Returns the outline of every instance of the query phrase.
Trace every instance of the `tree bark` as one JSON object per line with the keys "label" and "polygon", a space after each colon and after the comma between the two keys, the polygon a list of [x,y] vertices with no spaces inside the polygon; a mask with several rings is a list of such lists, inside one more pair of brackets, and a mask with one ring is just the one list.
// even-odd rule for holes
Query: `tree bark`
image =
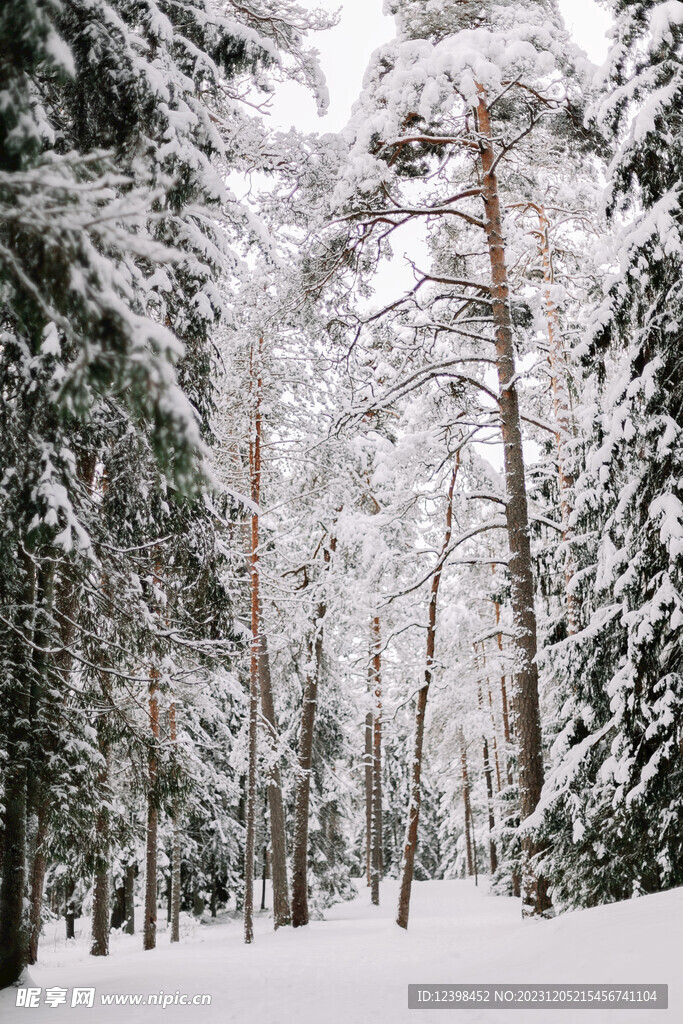
{"label": "tree bark", "polygon": [[148,950],[154,949],[156,944],[157,918],[157,856],[158,834],[158,816],[156,788],[158,771],[157,754],[157,747],[159,739],[158,671],[153,667],[150,674],[149,714],[151,733],[151,742],[148,765],[149,786],[147,808],[146,865],[145,890],[145,912],[143,942],[143,949]]}
{"label": "tree bark", "polygon": [[66,886],[65,895],[65,936],[67,940],[75,938],[75,926],[76,910],[74,897],[75,883],[71,878]]}
{"label": "tree bark", "polygon": [[55,640],[51,625],[54,606],[54,587],[55,575],[54,564],[50,561],[38,569],[37,578],[33,640],[34,648],[30,678],[30,713],[29,718],[30,740],[30,764],[27,783],[27,864],[29,871],[29,899],[28,962],[31,966],[37,962],[39,940],[42,927],[43,888],[46,869],[45,850],[48,829],[49,805],[48,791],[49,781],[45,765],[49,762],[54,743],[51,726],[49,689],[46,685],[49,668],[49,656],[45,653]]}
{"label": "tree bark", "polygon": [[112,907],[110,921],[110,931],[114,931],[119,929],[124,925],[126,918],[125,900],[126,896],[125,889],[125,882],[114,890],[112,901]]}
{"label": "tree bark", "polygon": [[44,884],[47,865],[44,847],[47,838],[48,828],[48,811],[46,803],[41,803],[38,809],[37,818],[37,829],[35,837],[35,847],[31,875],[31,898],[29,944],[28,962],[31,966],[37,962],[39,940],[42,928],[42,911]]}
{"label": "tree bark", "polygon": [[371,901],[373,905],[379,905],[380,897],[380,882],[383,870],[383,860],[382,841],[383,837],[382,818],[382,687],[381,683],[380,622],[379,616],[375,615],[371,622],[372,637],[371,648],[371,659],[373,679],[372,684],[374,693],[375,707],[373,719],[373,756],[372,779],[372,840],[371,863]]}
{"label": "tree bark", "polygon": [[[18,980],[28,961],[28,923],[24,917],[24,905],[26,882],[28,773],[27,754],[29,743],[30,692],[26,685],[15,679],[5,697],[8,726],[3,802],[5,806],[3,872],[0,890],[0,990]],[[26,662],[26,648],[24,643],[25,615],[17,612],[13,637],[14,662],[18,667]],[[26,553],[22,559],[24,575],[24,604],[29,607],[33,606],[35,582],[34,564]]]}
{"label": "tree bark", "polygon": [[496,847],[494,838],[495,824],[495,818],[493,802],[493,787],[492,768],[490,763],[488,739],[484,736],[483,743],[484,772],[486,781],[488,810],[490,871],[492,876],[496,871],[498,866],[498,861]]}
{"label": "tree bark", "polygon": [[[538,690],[537,638],[524,460],[518,399],[505,247],[492,131],[485,93],[481,88],[477,110],[486,236],[490,260],[492,285],[491,294],[494,321],[500,412],[507,497],[506,512],[510,554],[509,565],[513,619],[515,628],[516,666],[514,708],[519,766],[520,811],[523,821],[533,812],[539,801],[544,777]],[[523,915],[543,915],[550,907],[546,881],[537,874],[534,859],[540,851],[528,833],[523,836]]]}
{"label": "tree bark", "polygon": [[[292,865],[292,925],[297,928],[309,923],[308,899],[308,840],[310,797],[310,784],[318,684],[321,675],[323,656],[323,622],[327,608],[325,597],[318,604],[313,625],[313,634],[308,643],[308,664],[304,688],[299,741],[298,772],[295,794],[295,814]],[[328,546],[323,546],[323,555],[325,563],[325,572],[329,571],[331,556],[336,548],[336,538],[331,537]]]}
{"label": "tree bark", "polygon": [[469,781],[465,741],[461,733],[460,743],[461,759],[461,771],[463,787],[463,796],[466,844],[467,872],[468,877],[474,875],[473,839],[472,818]]}
{"label": "tree bark", "polygon": [[135,885],[136,867],[133,863],[126,866],[124,878],[125,902],[125,932],[133,936],[135,929]]}
{"label": "tree bark", "polygon": [[[268,729],[274,761],[268,780],[267,791],[267,802],[269,811],[272,853],[271,858],[271,872],[273,892],[273,906],[274,928],[291,925],[291,913],[288,884],[285,815],[282,791],[280,767],[276,759],[279,752],[278,743],[279,732],[274,705],[267,640],[262,628],[259,646],[259,673],[262,713]],[[263,618],[261,613],[260,618],[262,624]]]}
{"label": "tree bark", "polygon": [[266,790],[264,805],[264,820],[263,825],[264,829],[262,851],[262,876],[261,911],[266,911],[266,886],[268,874],[268,852],[267,829],[268,801],[268,795]]}
{"label": "tree bark", "polygon": [[[373,767],[373,711],[368,711],[366,716],[365,725],[364,779],[366,822],[366,875],[367,885],[371,886],[372,860],[372,822]],[[371,669],[369,675],[369,684],[371,681]]]}
{"label": "tree bark", "polygon": [[432,680],[436,640],[438,596],[442,572],[442,561],[451,539],[453,499],[455,485],[460,462],[460,453],[458,452],[450,481],[446,511],[444,540],[439,560],[431,582],[428,621],[424,683],[417,695],[414,748],[411,775],[411,786],[397,917],[397,924],[407,930],[408,925],[411,890],[414,872],[414,863],[418,837],[419,818],[421,803],[421,779],[425,718],[429,688]]}
{"label": "tree bark", "polygon": [[[180,843],[179,806],[177,796],[173,804],[172,835],[171,891],[170,922],[170,943],[179,942],[180,892],[181,873],[180,857],[181,859]],[[177,745],[176,703],[172,699],[169,710],[169,722],[170,740],[172,745]]]}
{"label": "tree bark", "polygon": [[[90,952],[92,956],[108,956],[109,952],[110,897],[109,882],[109,813],[107,807],[103,806],[98,811],[95,830],[96,834],[96,854],[94,879],[92,915],[92,942]],[[106,741],[100,741],[100,749],[104,762],[98,780],[101,797],[105,796],[108,786],[110,749]]]}
{"label": "tree bark", "polygon": [[[259,579],[259,512],[254,512],[251,518],[250,578],[251,624],[249,710],[247,790],[246,797],[246,823],[244,885],[244,941],[248,944],[253,941],[253,918],[256,810],[256,772],[259,686],[260,650],[259,638],[260,626]],[[250,388],[253,394],[252,424],[249,441],[249,463],[252,500],[257,507],[260,500],[261,472],[261,382],[260,359],[262,348],[262,337],[258,343],[257,367],[255,367],[252,347],[250,374]]]}

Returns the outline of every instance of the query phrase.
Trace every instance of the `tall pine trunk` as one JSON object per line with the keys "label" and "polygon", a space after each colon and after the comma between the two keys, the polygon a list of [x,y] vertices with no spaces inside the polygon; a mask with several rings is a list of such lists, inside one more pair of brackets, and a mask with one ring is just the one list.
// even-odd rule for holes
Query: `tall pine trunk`
{"label": "tall pine trunk", "polygon": [[[180,893],[181,871],[180,858],[181,854],[180,844],[179,802],[176,796],[173,803],[172,829],[171,891],[170,912],[170,939],[172,943],[179,942]],[[177,747],[177,724],[176,717],[177,713],[175,700],[171,700],[169,711],[169,727],[171,744]]]}
{"label": "tall pine trunk", "polygon": [[152,668],[150,676],[149,717],[150,722],[151,738],[148,766],[148,785],[146,854],[145,900],[143,946],[145,950],[154,949],[156,944],[157,918],[157,859],[158,837],[157,779],[158,772],[157,751],[159,738],[158,671]]}
{"label": "tall pine trunk", "polygon": [[277,761],[279,732],[274,705],[268,648],[261,615],[261,633],[259,647],[259,672],[262,713],[267,726],[274,762],[267,781],[267,802],[269,811],[272,855],[271,856],[271,873],[273,893],[273,913],[275,929],[291,924],[291,913],[287,872],[287,860],[285,816],[280,767]]}
{"label": "tall pine trunk", "polygon": [[487,738],[483,737],[483,752],[484,770],[487,793],[489,836],[489,848],[490,870],[491,876],[496,872],[498,865],[498,860],[494,836],[495,826],[495,818],[493,800],[493,784],[492,769],[489,756],[489,747]]}
{"label": "tall pine trunk", "polygon": [[43,889],[46,869],[45,850],[48,828],[49,798],[49,781],[46,768],[53,745],[52,710],[47,681],[51,658],[46,652],[53,645],[55,638],[52,625],[55,573],[54,563],[49,559],[46,565],[41,565],[37,573],[32,666],[30,677],[30,713],[29,718],[30,740],[30,767],[27,784],[27,860],[29,891],[28,964],[37,962],[39,938],[42,926]]}
{"label": "tall pine trunk", "polygon": [[30,924],[28,961],[30,965],[37,963],[39,941],[42,928],[42,912],[44,884],[47,865],[44,846],[47,838],[48,828],[48,810],[46,802],[42,802],[37,810],[37,828],[35,838],[35,851],[33,855],[30,890]]}
{"label": "tall pine trunk", "polygon": [[[248,753],[244,882],[244,941],[248,944],[253,941],[254,879],[255,861],[256,793],[256,774],[260,657],[259,637],[260,631],[259,571],[259,516],[256,510],[251,517],[250,579],[251,628],[248,745]],[[251,498],[257,507],[260,500],[261,476],[261,392],[262,382],[260,366],[261,361],[262,341],[261,337],[258,343],[257,366],[254,365],[253,345],[251,354],[250,385],[253,406],[249,443],[249,462]]]}
{"label": "tall pine trunk", "polygon": [[[364,790],[366,821],[366,877],[367,885],[371,886],[372,848],[372,816],[373,770],[373,713],[371,710],[366,713],[365,728],[364,771]],[[372,667],[370,664],[369,675],[369,685],[372,680]],[[369,693],[372,693],[371,686],[369,686]]]}
{"label": "tall pine trunk", "polygon": [[[110,900],[109,873],[109,814],[107,808],[103,806],[98,811],[95,828],[96,840],[96,854],[93,893],[92,918],[92,942],[90,952],[92,956],[108,956],[109,952]],[[102,792],[108,787],[110,750],[107,744],[100,742],[100,752],[104,759],[104,765],[99,776],[99,787]]]}
{"label": "tall pine trunk", "polygon": [[432,678],[436,641],[438,595],[442,572],[442,562],[451,539],[453,499],[455,485],[461,457],[458,451],[449,487],[446,511],[446,523],[444,540],[439,560],[431,581],[426,648],[424,683],[417,695],[414,748],[412,761],[410,798],[396,923],[406,930],[408,925],[411,890],[414,872],[414,862],[418,839],[418,831],[421,802],[421,779],[425,718],[428,694]]}
{"label": "tall pine trunk", "polygon": [[135,929],[135,884],[136,868],[135,864],[127,864],[124,876],[125,904],[125,933],[133,936]]}
{"label": "tall pine trunk", "polygon": [[[28,961],[28,922],[24,916],[24,904],[27,886],[26,862],[27,854],[27,830],[28,774],[27,753],[30,741],[29,721],[30,713],[30,691],[22,680],[16,678],[4,698],[8,728],[4,774],[4,846],[2,882],[0,886],[0,989],[18,980]],[[25,613],[16,612],[12,643],[15,666],[25,665],[27,646],[24,631],[28,628],[25,622]],[[23,575],[24,606],[32,607],[34,600],[35,578],[34,563],[27,552],[21,559]]]}
{"label": "tall pine trunk", "polygon": [[[516,652],[516,665],[514,707],[519,769],[520,814],[523,821],[534,811],[540,798],[544,776],[538,690],[537,637],[525,474],[516,375],[505,246],[493,138],[485,93],[481,89],[477,111],[486,235],[491,269],[491,297],[495,329],[496,359],[499,389],[499,406],[504,453],[504,464],[507,498],[506,507],[507,529],[510,553],[509,569]],[[532,837],[526,832],[522,839],[523,865],[523,915],[544,914],[550,907],[546,881],[538,874],[534,860],[539,851]]]}
{"label": "tall pine trunk", "polygon": [[[313,626],[313,633],[308,644],[308,662],[303,695],[299,741],[298,770],[295,793],[295,812],[292,866],[292,926],[297,927],[307,925],[309,920],[308,901],[308,840],[310,805],[310,789],[314,733],[318,686],[322,670],[323,654],[323,622],[328,608],[324,596],[317,606]],[[332,536],[327,547],[323,544],[323,555],[327,572],[337,541]]]}
{"label": "tall pine trunk", "polygon": [[381,644],[380,622],[379,615],[374,615],[371,622],[371,659],[373,679],[372,686],[374,697],[373,732],[372,799],[372,826],[371,831],[372,839],[371,862],[371,902],[378,907],[380,900],[380,882],[383,871],[383,858],[382,841],[383,837],[382,816],[382,703],[381,658],[380,648]]}
{"label": "tall pine trunk", "polygon": [[475,874],[475,865],[473,848],[474,840],[469,779],[466,749],[464,736],[461,731],[460,738],[460,747],[461,769],[465,828],[467,871],[468,877]]}

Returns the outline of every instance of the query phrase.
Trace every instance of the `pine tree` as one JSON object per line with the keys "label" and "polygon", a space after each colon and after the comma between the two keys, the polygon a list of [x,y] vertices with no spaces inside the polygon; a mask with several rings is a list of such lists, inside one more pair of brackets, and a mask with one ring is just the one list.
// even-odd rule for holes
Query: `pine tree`
{"label": "pine tree", "polygon": [[681,764],[681,674],[679,653],[681,620],[681,405],[679,364],[681,244],[680,143],[671,128],[682,98],[680,19],[669,5],[639,1],[614,4],[616,36],[595,112],[600,127],[614,142],[616,150],[609,169],[609,205],[618,271],[608,279],[605,300],[596,307],[592,333],[582,352],[586,376],[597,373],[597,389],[583,382],[590,435],[585,470],[576,484],[582,584],[587,608],[585,635],[559,649],[556,662],[564,677],[553,770],[548,788],[545,828],[553,847],[550,872],[560,905],[589,905],[681,884],[683,865],[679,787]]}

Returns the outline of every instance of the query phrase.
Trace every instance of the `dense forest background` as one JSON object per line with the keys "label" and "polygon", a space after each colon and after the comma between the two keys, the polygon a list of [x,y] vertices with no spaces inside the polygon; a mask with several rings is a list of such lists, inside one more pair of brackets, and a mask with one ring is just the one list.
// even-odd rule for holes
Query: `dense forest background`
{"label": "dense forest background", "polygon": [[[173,942],[183,913],[239,912],[250,943],[260,876],[272,880],[274,926],[300,926],[366,884],[378,904],[383,876],[400,879],[397,924],[408,928],[412,880],[488,874],[494,892],[519,896],[525,916],[596,905],[682,885],[683,378],[681,372],[683,4],[650,0],[609,0],[613,24],[608,60],[598,71],[572,41],[553,1],[387,0],[397,36],[374,52],[347,128],[323,136],[269,126],[268,101],[289,80],[307,87],[323,112],[329,99],[313,45],[335,15],[279,0],[3,0],[0,15],[0,734],[1,793],[0,986],[12,984],[37,957],[45,919],[92,917],[92,955],[108,955],[110,929],[140,930],[145,950],[155,947],[158,905],[165,902]],[[409,288],[398,286],[397,261],[410,267]]]}

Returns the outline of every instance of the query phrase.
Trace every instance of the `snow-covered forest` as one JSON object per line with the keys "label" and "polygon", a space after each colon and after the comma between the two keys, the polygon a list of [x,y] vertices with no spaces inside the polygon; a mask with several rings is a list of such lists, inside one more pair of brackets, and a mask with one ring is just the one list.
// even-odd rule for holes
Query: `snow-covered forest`
{"label": "snow-covered forest", "polygon": [[[263,977],[304,957],[348,964],[318,922],[361,918],[377,956],[403,963],[402,929],[434,937],[419,916],[490,908],[489,935],[563,936],[552,916],[649,895],[658,909],[675,905],[654,894],[683,885],[683,79],[683,3],[673,0],[603,0],[611,22],[606,62],[597,68],[574,40],[555,0],[384,0],[394,35],[371,54],[360,92],[342,131],[312,132],[272,114],[281,96],[301,95],[323,115],[331,102],[316,48],[337,21],[336,5],[295,0],[1,0],[0,26],[0,989],[30,980],[50,942],[113,962],[123,948],[144,973],[155,949],[228,928],[256,952]],[[650,918],[592,911],[617,943],[622,922]],[[390,982],[405,991],[406,966]]]}

